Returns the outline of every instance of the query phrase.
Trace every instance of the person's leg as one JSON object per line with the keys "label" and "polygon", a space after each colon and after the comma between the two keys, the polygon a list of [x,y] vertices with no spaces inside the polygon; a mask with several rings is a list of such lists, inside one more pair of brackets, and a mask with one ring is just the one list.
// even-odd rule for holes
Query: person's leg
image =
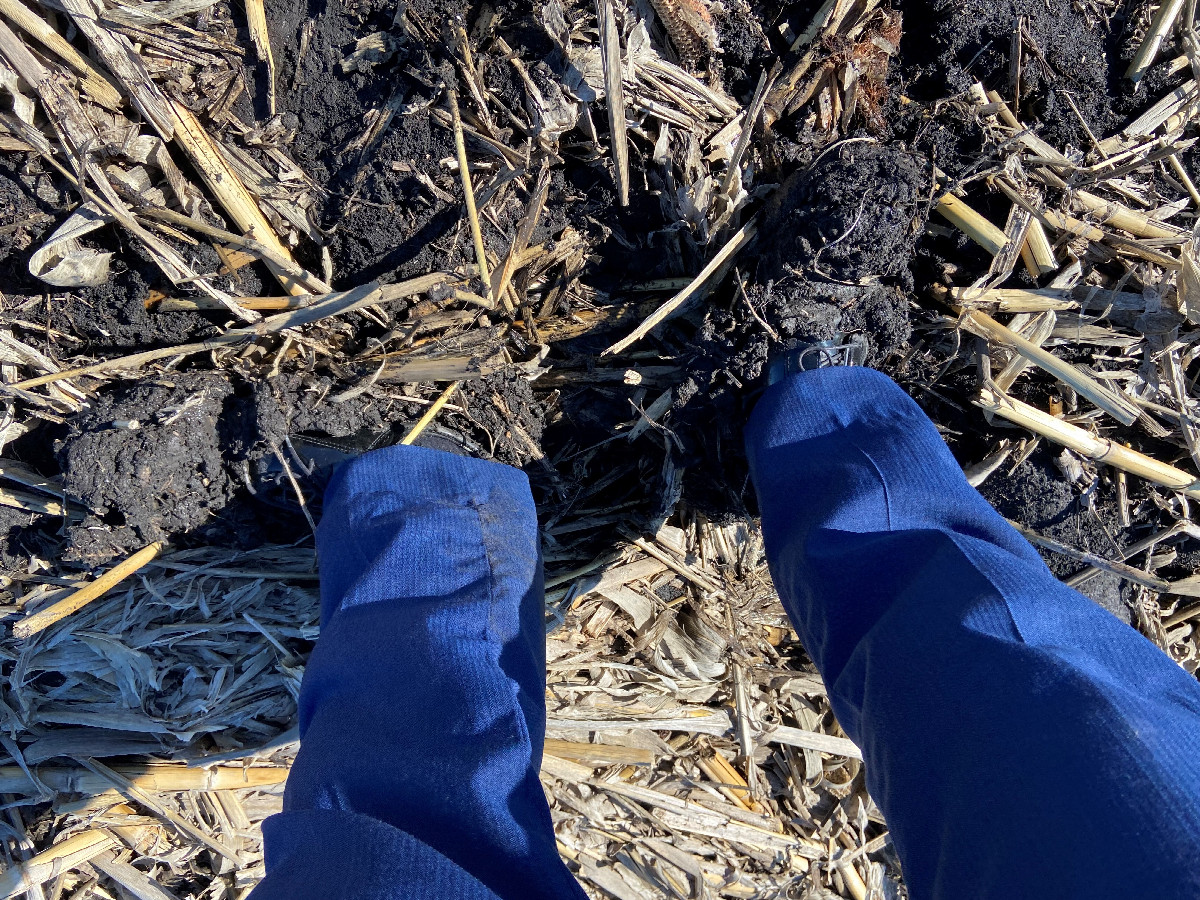
{"label": "person's leg", "polygon": [[284,812],[264,824],[268,874],[254,899],[323,897],[422,898],[583,898],[583,894],[558,856],[549,813],[538,777],[545,726],[545,659],[542,568],[535,510],[525,474],[506,466],[421,448],[396,446],[367,454],[339,468],[327,491],[318,533],[322,632],[305,673],[300,699],[301,748],[287,784]]}
{"label": "person's leg", "polygon": [[1054,578],[1037,554],[968,484],[932,423],[891,380],[869,369],[839,366],[794,375],[768,389],[751,418],[747,444],[773,578],[798,634],[823,675],[839,722],[864,752],[868,786],[888,820],[913,898],[1196,898],[1200,889],[1200,686],[1148,640]]}

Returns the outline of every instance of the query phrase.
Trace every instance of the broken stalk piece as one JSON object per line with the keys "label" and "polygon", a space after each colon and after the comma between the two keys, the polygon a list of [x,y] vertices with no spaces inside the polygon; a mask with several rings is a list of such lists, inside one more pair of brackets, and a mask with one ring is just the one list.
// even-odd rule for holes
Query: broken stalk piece
{"label": "broken stalk piece", "polygon": [[1126,72],[1126,77],[1137,84],[1152,65],[1161,46],[1173,26],[1183,6],[1184,0],[1162,0],[1148,30]]}
{"label": "broken stalk piece", "polygon": [[690,283],[658,308],[629,335],[604,350],[601,355],[606,356],[621,352],[644,337],[657,326],[668,319],[685,312],[690,305],[704,295],[712,284],[723,274],[732,263],[737,252],[751,242],[757,234],[757,224],[752,220],[737,231]]}
{"label": "broken stalk piece", "polygon": [[488,266],[469,169],[462,122],[457,97],[455,90],[447,85],[447,96],[451,113],[455,145],[461,180],[463,185],[468,221],[474,246],[479,277],[483,285],[488,300],[494,305],[497,298],[492,297]]}
{"label": "broken stalk piece", "polygon": [[960,321],[961,326],[972,333],[1008,347],[1071,387],[1124,425],[1130,426],[1138,419],[1140,412],[1132,403],[1101,384],[1076,367],[1060,359],[1036,344],[1017,334],[981,311],[967,310]]}
{"label": "broken stalk piece", "polygon": [[1151,482],[1180,492],[1193,499],[1200,499],[1200,481],[1188,473],[1109,440],[1098,436],[1013,398],[983,388],[974,403],[984,410],[1030,430],[1085,457],[1141,477]]}
{"label": "broken stalk piece", "polygon": [[445,389],[403,438],[400,442],[401,445],[411,445],[429,425],[461,385],[462,381],[455,381]]}
{"label": "broken stalk piece", "polygon": [[14,636],[23,640],[39,632],[81,609],[104,594],[157,557],[165,545],[161,542],[154,542],[124,560],[90,583],[47,608],[16,623],[13,628]]}

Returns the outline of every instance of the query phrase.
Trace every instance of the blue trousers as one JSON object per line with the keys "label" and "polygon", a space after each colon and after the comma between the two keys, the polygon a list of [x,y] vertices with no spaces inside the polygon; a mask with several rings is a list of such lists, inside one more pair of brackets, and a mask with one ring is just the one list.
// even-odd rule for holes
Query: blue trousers
{"label": "blue trousers", "polygon": [[[887,818],[913,898],[1200,898],[1200,685],[1142,636],[1054,578],[1033,549],[970,488],[935,429],[915,404],[885,376],[863,368],[831,368],[795,375],[768,390],[755,412],[746,437],[771,569],[784,606],[822,674],[841,725],[863,750],[869,789]],[[536,516],[525,475],[509,467],[418,448],[394,447],[366,454],[339,470],[327,492],[319,536],[323,629],[305,675],[300,704],[301,748],[287,786],[284,811],[264,823],[268,873],[253,900],[313,898],[579,898],[584,896],[559,858],[538,775],[545,721],[543,595]]]}

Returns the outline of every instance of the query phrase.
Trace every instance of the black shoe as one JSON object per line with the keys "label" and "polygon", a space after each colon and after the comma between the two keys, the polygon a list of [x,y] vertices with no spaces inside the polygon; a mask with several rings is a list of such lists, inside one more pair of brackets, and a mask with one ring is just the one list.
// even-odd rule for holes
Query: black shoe
{"label": "black shoe", "polygon": [[[407,427],[381,430],[367,430],[342,438],[335,438],[326,434],[306,433],[292,435],[280,448],[280,454],[286,458],[291,479],[278,457],[269,454],[259,459],[256,472],[249,474],[255,498],[262,503],[285,510],[295,511],[299,506],[292,477],[304,493],[310,509],[319,513],[320,499],[331,476],[338,465],[369,451],[397,444],[405,435]],[[487,454],[484,448],[457,431],[434,422],[427,426],[414,442],[415,446],[444,451],[463,456],[483,457]]]}
{"label": "black shoe", "polygon": [[865,337],[859,334],[839,335],[833,339],[814,342],[799,343],[773,356],[768,362],[768,384],[774,384],[793,374],[831,366],[861,366],[866,358],[868,346]]}

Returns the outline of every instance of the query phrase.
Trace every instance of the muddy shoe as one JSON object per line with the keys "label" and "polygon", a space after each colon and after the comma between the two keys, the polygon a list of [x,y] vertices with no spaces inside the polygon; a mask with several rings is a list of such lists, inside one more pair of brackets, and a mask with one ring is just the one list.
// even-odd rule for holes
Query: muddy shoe
{"label": "muddy shoe", "polygon": [[[259,501],[282,509],[295,510],[297,506],[296,490],[290,481],[293,477],[308,499],[309,505],[319,509],[319,500],[332,473],[339,464],[370,451],[399,443],[408,429],[367,430],[342,438],[334,438],[326,434],[308,433],[292,435],[280,449],[292,477],[277,457],[270,455],[261,458],[253,485],[255,498]],[[426,427],[414,442],[415,446],[454,453],[458,455],[482,457],[486,455],[484,448],[456,430],[433,422]]]}
{"label": "muddy shoe", "polygon": [[861,366],[866,358],[868,346],[865,337],[859,334],[839,335],[833,339],[815,342],[800,343],[773,356],[769,361],[768,378],[769,384],[775,384],[790,374],[832,366]]}

